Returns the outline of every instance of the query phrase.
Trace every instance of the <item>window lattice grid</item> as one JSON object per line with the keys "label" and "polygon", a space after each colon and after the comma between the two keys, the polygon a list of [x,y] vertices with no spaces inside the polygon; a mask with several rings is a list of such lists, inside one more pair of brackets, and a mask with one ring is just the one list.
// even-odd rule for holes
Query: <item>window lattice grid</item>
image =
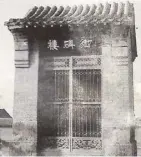
{"label": "window lattice grid", "polygon": [[73,101],[75,102],[79,101],[80,102],[100,102],[101,100],[101,70],[91,69],[87,69],[83,70],[73,70]]}
{"label": "window lattice grid", "polygon": [[73,137],[101,137],[101,106],[97,104],[98,105],[90,104],[74,104],[73,107]]}
{"label": "window lattice grid", "polygon": [[46,121],[48,122],[46,126],[45,125],[46,129],[46,136],[54,137],[52,136],[59,137],[64,137],[69,136],[69,108],[68,104],[63,103],[61,104],[47,104],[47,108]]}
{"label": "window lattice grid", "polygon": [[46,82],[47,80],[47,86],[46,95],[48,99],[48,102],[67,102],[69,99],[69,71],[67,70],[49,70],[51,71],[47,71],[47,77]]}

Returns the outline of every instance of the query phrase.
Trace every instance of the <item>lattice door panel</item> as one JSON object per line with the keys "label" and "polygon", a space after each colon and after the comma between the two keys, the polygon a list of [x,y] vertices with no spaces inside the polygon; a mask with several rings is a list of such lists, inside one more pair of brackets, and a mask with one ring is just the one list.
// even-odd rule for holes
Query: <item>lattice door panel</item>
{"label": "lattice door panel", "polygon": [[62,149],[60,150],[66,149],[70,152],[83,149],[84,150],[91,150],[93,151],[102,149],[101,132],[101,71],[99,67],[101,63],[101,58],[97,57],[92,57],[87,58],[83,56],[84,57],[80,57],[58,57],[50,59],[46,59],[46,70],[47,76],[45,81],[47,82],[47,87],[45,88],[46,96],[48,101],[46,102],[47,108],[47,113],[46,111],[47,116],[46,121],[49,123],[46,127],[48,131],[46,133],[46,144],[47,148],[54,149]]}
{"label": "lattice door panel", "polygon": [[73,70],[73,101],[76,102],[76,101],[81,102],[101,102],[101,71],[99,70],[86,69],[84,70]]}
{"label": "lattice door panel", "polygon": [[91,104],[84,104],[78,103],[80,104],[73,104],[73,137],[101,137],[101,106],[96,104],[95,105]]}
{"label": "lattice door panel", "polygon": [[45,73],[47,73],[47,77],[46,80],[47,84],[46,91],[46,95],[48,98],[48,102],[68,102],[69,100],[69,71],[67,70],[49,70]]}
{"label": "lattice door panel", "polygon": [[68,104],[63,103],[61,104],[47,104],[48,108],[47,113],[46,111],[47,117],[46,115],[46,120],[48,123],[48,125],[46,127],[46,144],[47,148],[51,148],[58,149],[58,148],[65,149],[69,149],[69,108]]}
{"label": "lattice door panel", "polygon": [[[69,70],[51,69],[52,66],[57,64],[60,67],[62,67],[61,64],[53,63],[57,61],[55,60],[49,60],[48,67],[46,71],[46,77],[44,81],[45,83],[46,81],[46,87],[44,88],[45,90],[47,103],[46,101],[46,117],[45,121],[47,121],[47,124],[45,130],[46,130],[45,139],[46,147],[49,149],[69,149],[69,102]],[[60,60],[58,61],[61,62],[65,60]]]}
{"label": "lattice door panel", "polygon": [[46,135],[48,136],[52,136],[53,138],[53,136],[57,137],[58,135],[58,137],[63,136],[63,137],[65,136],[69,136],[69,108],[68,104],[64,104],[66,103],[62,104],[47,104],[47,109],[46,113],[47,113],[46,119],[48,122],[48,126],[45,127],[49,129],[47,130]]}
{"label": "lattice door panel", "polygon": [[101,133],[101,70],[99,69],[87,69],[79,70],[81,69],[76,69],[72,71],[73,75],[73,80],[72,78],[73,84],[73,112],[72,110],[73,116],[72,114],[73,123],[72,128],[73,126],[72,144],[72,150],[82,150],[80,149],[87,150],[101,150],[102,148]]}
{"label": "lattice door panel", "polygon": [[100,105],[86,104],[74,104],[73,107],[73,130],[72,145],[72,149],[75,150],[83,149],[84,150],[91,150],[89,149],[96,150],[101,150],[102,148],[101,133],[101,109]]}

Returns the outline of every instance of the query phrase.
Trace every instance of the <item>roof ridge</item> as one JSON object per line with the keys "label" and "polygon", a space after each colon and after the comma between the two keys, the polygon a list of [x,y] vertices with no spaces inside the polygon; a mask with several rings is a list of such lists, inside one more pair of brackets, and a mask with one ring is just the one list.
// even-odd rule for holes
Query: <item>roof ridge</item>
{"label": "roof ridge", "polygon": [[126,23],[130,25],[134,25],[134,13],[133,4],[128,1],[126,2],[110,2],[95,4],[84,4],[68,6],[62,6],[64,5],[56,6],[57,5],[51,6],[44,6],[46,7],[41,6],[37,7],[37,6],[32,7],[23,18],[19,19],[11,19],[5,24],[9,26],[11,25],[28,26],[43,26],[55,24],[78,24],[90,23],[92,24],[97,22],[100,23],[104,23],[102,22],[108,23],[112,22],[119,23]]}

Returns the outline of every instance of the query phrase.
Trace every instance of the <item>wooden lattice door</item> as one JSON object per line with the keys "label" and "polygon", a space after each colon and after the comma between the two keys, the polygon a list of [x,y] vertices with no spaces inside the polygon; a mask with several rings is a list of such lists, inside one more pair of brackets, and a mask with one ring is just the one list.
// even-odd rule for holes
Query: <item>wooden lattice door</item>
{"label": "wooden lattice door", "polygon": [[47,69],[47,76],[46,80],[48,85],[46,89],[48,102],[46,104],[48,109],[46,114],[47,116],[46,121],[48,121],[48,126],[46,126],[48,131],[46,139],[46,144],[47,150],[54,152],[58,150],[62,153],[64,152],[78,154],[80,155],[80,152],[87,153],[93,153],[101,151],[102,147],[101,134],[101,68],[100,70],[101,59],[96,56],[86,57],[84,56],[74,57],[54,57],[46,59]]}

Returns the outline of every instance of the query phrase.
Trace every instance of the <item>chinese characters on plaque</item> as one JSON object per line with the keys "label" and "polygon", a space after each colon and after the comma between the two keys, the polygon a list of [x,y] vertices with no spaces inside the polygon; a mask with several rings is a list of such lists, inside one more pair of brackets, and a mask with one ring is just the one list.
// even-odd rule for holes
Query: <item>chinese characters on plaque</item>
{"label": "chinese characters on plaque", "polygon": [[55,40],[49,40],[48,44],[48,48],[51,50],[58,50],[59,47],[57,41]]}
{"label": "chinese characters on plaque", "polygon": [[[90,48],[92,43],[92,40],[83,38],[81,38],[80,42],[80,46],[79,44],[80,48]],[[48,44],[48,48],[51,50],[58,50],[60,47],[58,44],[57,40],[49,40],[47,44]],[[77,46],[75,45],[73,40],[64,40],[63,43],[63,48],[66,49],[71,49],[69,48],[73,49]]]}

